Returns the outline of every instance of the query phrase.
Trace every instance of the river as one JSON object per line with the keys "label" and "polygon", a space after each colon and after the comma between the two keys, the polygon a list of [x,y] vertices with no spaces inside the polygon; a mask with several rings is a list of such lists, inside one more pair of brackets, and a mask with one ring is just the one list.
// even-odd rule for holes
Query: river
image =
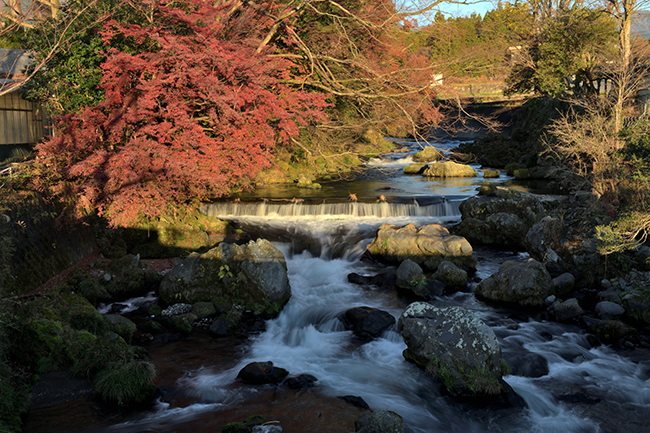
{"label": "river", "polygon": [[[278,418],[285,432],[353,431],[353,424],[336,425],[336,419],[347,420],[349,408],[334,397],[345,395],[361,396],[372,409],[387,409],[402,415],[407,432],[626,432],[645,431],[650,415],[650,365],[642,352],[624,353],[605,346],[594,347],[581,329],[490,306],[477,300],[470,291],[435,299],[435,306],[460,305],[473,311],[494,330],[502,346],[504,359],[519,371],[525,368],[523,359],[544,360],[549,370],[537,378],[513,374],[503,377],[528,404],[524,410],[467,407],[441,395],[435,382],[401,355],[406,346],[395,326],[373,341],[362,341],[345,329],[336,317],[353,306],[369,306],[384,310],[398,318],[409,302],[390,290],[349,284],[347,274],[375,275],[388,268],[363,259],[363,253],[379,224],[452,224],[460,220],[458,205],[462,200],[475,194],[478,186],[486,182],[544,193],[543,185],[522,185],[505,175],[495,179],[428,180],[419,176],[404,176],[401,171],[411,160],[410,154],[418,148],[415,143],[403,142],[411,151],[369,161],[370,171],[354,181],[329,182],[320,190],[286,188],[258,189],[254,194],[242,195],[239,203],[221,203],[206,207],[206,213],[235,221],[251,233],[270,238],[285,255],[293,296],[277,318],[267,322],[265,331],[244,341],[232,339],[217,340],[202,336],[149,350],[162,378],[159,382],[173,387],[177,398],[161,402],[149,410],[126,413],[107,413],[88,401],[32,412],[31,431],[89,432],[218,431],[220,425],[256,410],[270,419]],[[235,377],[241,368],[252,361],[270,361],[294,374],[307,373],[319,378],[315,391],[291,394],[268,387],[258,388],[240,385]],[[478,249],[474,252],[480,263],[473,283],[492,274],[504,260],[526,260],[528,254]],[[314,410],[328,420],[329,429],[305,418]],[[452,140],[436,144],[445,151],[456,144]],[[348,202],[348,194],[355,194],[359,202]],[[61,419],[69,420],[70,427],[60,427]],[[329,406],[339,413],[327,413]]]}

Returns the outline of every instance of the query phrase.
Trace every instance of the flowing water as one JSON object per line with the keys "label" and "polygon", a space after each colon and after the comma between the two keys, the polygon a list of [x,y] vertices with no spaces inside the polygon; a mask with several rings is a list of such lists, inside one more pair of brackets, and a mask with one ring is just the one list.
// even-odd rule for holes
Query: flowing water
{"label": "flowing water", "polygon": [[[209,421],[213,415],[256,404],[260,399],[279,400],[290,398],[264,388],[237,385],[237,372],[249,362],[270,361],[296,375],[306,372],[318,378],[317,392],[326,396],[354,395],[362,397],[372,409],[387,409],[401,414],[408,432],[578,432],[643,431],[650,416],[649,364],[629,360],[608,347],[591,347],[581,329],[552,322],[539,321],[513,311],[491,307],[477,300],[471,291],[435,299],[437,306],[460,305],[473,311],[495,331],[502,345],[505,360],[518,365],[526,356],[547,362],[548,372],[535,378],[512,375],[503,377],[527,403],[527,409],[476,409],[459,404],[440,394],[437,383],[401,355],[406,346],[395,327],[371,342],[362,341],[344,329],[337,317],[352,306],[378,307],[398,318],[409,302],[386,289],[361,287],[348,282],[347,274],[374,275],[388,268],[361,259],[379,224],[450,224],[459,221],[458,203],[473,194],[483,178],[448,181],[430,181],[417,176],[402,176],[399,169],[411,161],[407,153],[396,159],[370,161],[376,173],[345,186],[325,186],[321,197],[290,201],[299,191],[288,190],[272,199],[248,196],[246,202],[213,204],[204,208],[207,214],[233,220],[246,230],[272,239],[285,255],[293,296],[278,317],[267,322],[266,331],[239,345],[217,347],[214,357],[208,345],[188,349],[203,354],[194,365],[180,366],[174,385],[187,401],[182,404],[159,403],[155,409],[103,422],[85,431],[128,432],[153,431],[218,431],[218,425]],[[478,250],[474,251],[480,262],[476,280],[490,276],[504,260],[527,260],[527,254]],[[352,424],[345,430],[309,428],[295,428],[288,422],[282,424],[286,431],[353,431]],[[282,408],[298,407],[309,394],[301,394]],[[385,202],[376,202],[376,192],[391,191]],[[504,176],[491,182],[511,185],[513,180]],[[350,191],[359,197],[357,204],[345,201]]]}

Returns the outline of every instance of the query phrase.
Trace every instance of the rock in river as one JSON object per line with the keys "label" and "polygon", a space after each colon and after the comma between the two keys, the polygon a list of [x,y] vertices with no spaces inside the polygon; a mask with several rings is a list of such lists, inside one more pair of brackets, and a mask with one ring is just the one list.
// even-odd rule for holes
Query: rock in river
{"label": "rock in river", "polygon": [[160,286],[159,293],[161,300],[169,304],[180,302],[192,304],[203,301],[240,306],[250,310],[254,313],[266,317],[276,316],[290,298],[291,292],[284,255],[267,240],[259,239],[244,245],[222,243],[203,254],[193,253],[179,263],[166,275]]}
{"label": "rock in river", "polygon": [[406,309],[400,318],[398,324],[408,348],[404,352],[405,358],[423,368],[430,374],[439,379],[447,391],[454,396],[464,398],[478,398],[498,395],[506,392],[500,379],[502,374],[501,349],[493,330],[475,316],[473,312],[461,307],[438,308],[423,302],[414,302]]}
{"label": "rock in river", "polygon": [[432,271],[436,270],[439,264],[446,260],[471,271],[476,270],[476,260],[472,255],[473,249],[467,240],[460,236],[451,235],[445,227],[437,224],[426,225],[418,229],[412,224],[400,227],[384,223],[379,229],[376,237],[368,247],[368,251],[372,255],[393,263],[400,263],[407,259],[419,264]]}
{"label": "rock in river", "polygon": [[505,261],[496,273],[482,281],[476,288],[476,295],[482,298],[493,301],[515,304],[526,307],[542,307],[547,297],[553,294],[554,286],[552,278],[544,266],[540,262],[530,259],[526,262]]}

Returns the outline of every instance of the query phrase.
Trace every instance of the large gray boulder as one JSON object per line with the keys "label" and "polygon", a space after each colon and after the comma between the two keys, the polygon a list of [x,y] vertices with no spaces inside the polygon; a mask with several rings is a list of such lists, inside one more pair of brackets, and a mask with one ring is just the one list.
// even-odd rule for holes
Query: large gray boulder
{"label": "large gray boulder", "polygon": [[459,397],[477,397],[495,395],[505,392],[500,379],[502,375],[501,348],[493,331],[470,311],[461,307],[438,308],[425,302],[415,302],[410,305],[399,318],[398,325],[407,347],[404,353],[405,358],[423,368],[430,374],[439,379],[447,391],[452,395]]}
{"label": "large gray boulder", "polygon": [[267,240],[259,239],[243,245],[221,243],[216,247],[202,254],[193,253],[176,265],[164,278],[160,286],[159,295],[162,301],[169,304],[180,302],[192,304],[199,302],[213,302],[219,304],[236,305],[250,310],[259,315],[266,316],[275,316],[286,303],[291,295],[284,255]]}
{"label": "large gray boulder", "polygon": [[476,260],[472,255],[473,249],[467,240],[462,237],[451,235],[445,227],[437,224],[426,225],[418,229],[412,224],[401,227],[385,224],[380,227],[376,237],[368,247],[369,254],[392,263],[400,263],[408,259],[434,272],[440,263],[446,260],[471,271],[476,270]]}
{"label": "large gray boulder", "polygon": [[527,262],[506,261],[502,264],[497,272],[479,283],[476,289],[476,295],[481,298],[493,301],[515,304],[526,307],[542,307],[547,297],[553,294],[554,286],[552,278],[544,266],[539,262],[530,258]]}
{"label": "large gray boulder", "polygon": [[485,196],[478,196],[467,199],[460,206],[462,217],[461,223],[454,227],[454,233],[466,238],[472,243],[479,243],[487,245],[496,245],[502,248],[510,248],[525,249],[524,241],[530,228],[544,216],[546,212],[542,200],[532,195],[511,191],[497,190],[495,195]]}

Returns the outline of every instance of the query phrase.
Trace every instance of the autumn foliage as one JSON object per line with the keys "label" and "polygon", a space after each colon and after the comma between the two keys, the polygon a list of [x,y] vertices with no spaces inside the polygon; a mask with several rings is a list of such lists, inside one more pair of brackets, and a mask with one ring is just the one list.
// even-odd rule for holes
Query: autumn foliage
{"label": "autumn foliage", "polygon": [[311,122],[324,120],[323,109],[327,106],[326,95],[288,87],[283,80],[301,75],[300,69],[289,60],[268,55],[270,47],[257,51],[266,16],[250,8],[229,15],[231,4],[216,7],[200,0],[186,0],[181,4],[162,1],[150,26],[122,25],[114,21],[106,22],[103,37],[108,48],[101,85],[105,93],[105,100],[97,105],[60,118],[55,138],[38,147],[38,160],[45,175],[40,181],[55,186],[56,192],[73,199],[75,210],[94,208],[115,226],[135,222],[139,217],[157,217],[171,207],[221,196],[234,189],[246,187],[257,171],[270,166],[271,150],[279,143],[287,143],[298,134],[299,128]]}

